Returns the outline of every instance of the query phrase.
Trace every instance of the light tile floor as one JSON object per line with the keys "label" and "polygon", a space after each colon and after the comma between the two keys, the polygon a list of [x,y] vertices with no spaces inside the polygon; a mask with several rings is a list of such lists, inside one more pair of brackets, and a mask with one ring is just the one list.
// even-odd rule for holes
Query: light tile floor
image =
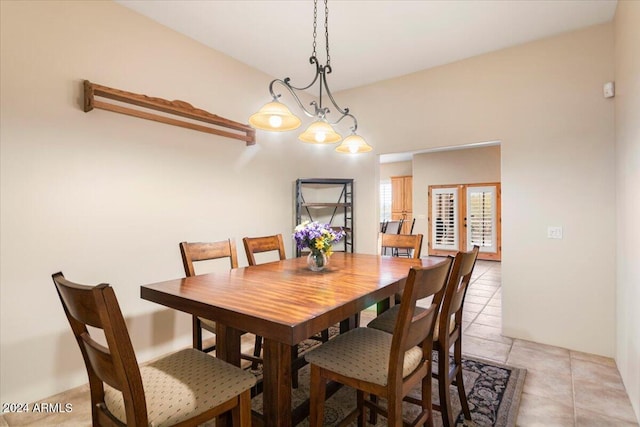
{"label": "light tile floor", "polygon": [[[517,420],[517,426],[575,426],[584,427],[617,426],[622,427],[639,425],[613,359],[501,336],[501,263],[489,261],[478,261],[475,268],[473,278],[465,300],[463,353],[480,358],[527,369],[527,373]],[[72,426],[90,426],[89,390],[86,385],[42,400],[49,403],[72,403],[74,411],[62,414],[6,414],[0,418],[0,426],[41,426],[45,425]],[[371,309],[363,312],[362,321],[365,325],[375,315],[375,311]],[[246,345],[252,345],[252,340],[250,336],[246,341]]]}

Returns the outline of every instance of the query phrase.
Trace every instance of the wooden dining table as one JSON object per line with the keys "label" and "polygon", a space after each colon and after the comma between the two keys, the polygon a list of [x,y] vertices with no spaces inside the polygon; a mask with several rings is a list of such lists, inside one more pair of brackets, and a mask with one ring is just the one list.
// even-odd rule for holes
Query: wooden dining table
{"label": "wooden dining table", "polygon": [[341,252],[332,254],[329,265],[321,272],[313,272],[308,269],[305,257],[295,258],[248,267],[172,280],[140,286],[142,298],[174,309],[216,321],[216,356],[240,367],[240,337],[244,331],[263,336],[263,420],[265,426],[284,427],[294,425],[302,416],[292,406],[291,376],[292,372],[292,347],[339,322],[343,331],[354,326],[354,315],[367,308],[382,301],[388,301],[390,297],[400,290],[411,266],[428,266],[441,262],[442,258],[413,259]]}

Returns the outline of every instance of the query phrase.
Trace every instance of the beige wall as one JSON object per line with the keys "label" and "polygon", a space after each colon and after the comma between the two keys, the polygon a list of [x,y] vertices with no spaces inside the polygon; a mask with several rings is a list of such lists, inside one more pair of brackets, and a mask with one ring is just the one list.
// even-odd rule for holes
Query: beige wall
{"label": "beige wall", "polygon": [[[60,269],[72,280],[89,283],[108,282],[114,286],[131,329],[132,340],[140,361],[190,343],[190,317],[139,299],[139,285],[183,276],[178,246],[181,240],[212,240],[282,232],[288,244],[287,253],[292,257],[293,201],[294,182],[297,177],[355,177],[356,250],[375,253],[377,218],[375,213],[377,185],[377,157],[373,154],[352,157],[335,153],[332,146],[316,147],[298,142],[296,133],[274,135],[258,132],[258,146],[248,147],[239,141],[98,110],[86,113],[81,110],[81,82],[84,78],[103,85],[173,100],[180,99],[218,115],[243,122],[268,99],[268,83],[271,78],[151,21],[113,2],[1,1],[1,33],[0,216],[1,220],[0,295],[0,402],[30,402],[88,381],[79,352],[49,276]],[[240,264],[247,264],[241,249]]]}
{"label": "beige wall", "polygon": [[616,361],[637,417],[640,421],[640,271],[637,264],[640,259],[640,225],[638,221],[640,217],[640,55],[640,2],[632,1],[619,1],[615,17],[615,82],[616,86],[615,107],[616,151],[617,227],[617,269],[617,342]]}
{"label": "beige wall", "polygon": [[[496,52],[341,93],[341,100],[357,114],[365,135],[381,154],[469,144],[487,141],[501,141],[503,277],[503,330],[506,335],[613,357],[615,349],[615,239],[614,101],[602,97],[602,84],[613,79],[613,24],[604,24]],[[546,237],[548,225],[564,227],[564,240],[551,240]]]}
{"label": "beige wall", "polygon": [[422,253],[426,255],[428,250],[428,241],[430,234],[428,228],[428,186],[435,185],[480,183],[500,182],[500,145],[493,146],[419,154],[413,155],[413,214],[416,219],[414,233],[420,233],[424,235],[423,248]]}

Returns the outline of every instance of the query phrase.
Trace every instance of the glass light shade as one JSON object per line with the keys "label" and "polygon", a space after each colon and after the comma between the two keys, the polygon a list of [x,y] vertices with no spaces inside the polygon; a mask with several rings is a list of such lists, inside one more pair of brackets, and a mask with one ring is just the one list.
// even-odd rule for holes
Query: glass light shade
{"label": "glass light shade", "polygon": [[277,101],[273,101],[266,104],[256,113],[249,118],[250,125],[255,128],[270,131],[287,131],[295,129],[299,127],[302,121],[296,116],[283,104]]}
{"label": "glass light shade", "polygon": [[368,152],[372,150],[372,147],[366,143],[366,141],[360,136],[354,133],[344,139],[342,143],[337,147],[336,146],[336,151],[342,153],[352,154]]}
{"label": "glass light shade", "polygon": [[329,123],[323,120],[319,120],[312,123],[303,133],[299,135],[299,139],[304,142],[319,144],[330,144],[338,142],[342,139],[341,135],[337,133]]}

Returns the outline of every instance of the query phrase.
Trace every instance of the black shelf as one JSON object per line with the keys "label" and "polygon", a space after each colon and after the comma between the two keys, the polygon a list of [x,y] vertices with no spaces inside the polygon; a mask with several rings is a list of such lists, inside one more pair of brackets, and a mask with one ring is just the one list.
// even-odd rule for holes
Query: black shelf
{"label": "black shelf", "polygon": [[[333,228],[342,228],[346,233],[345,238],[334,247],[334,251],[354,252],[354,244],[353,191],[353,179],[319,178],[296,179],[296,225],[306,221],[317,221],[328,224]],[[300,257],[303,251],[296,248],[296,255]]]}

